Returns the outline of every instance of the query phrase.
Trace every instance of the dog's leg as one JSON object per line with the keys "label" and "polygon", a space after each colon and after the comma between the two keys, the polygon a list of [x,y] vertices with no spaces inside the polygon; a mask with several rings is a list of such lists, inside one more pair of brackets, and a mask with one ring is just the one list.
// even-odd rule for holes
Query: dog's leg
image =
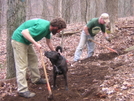
{"label": "dog's leg", "polygon": [[55,65],[54,64],[55,72],[59,73],[59,70],[57,66]]}
{"label": "dog's leg", "polygon": [[68,86],[67,79],[67,73],[63,73],[64,78],[65,82],[65,89],[68,90]]}

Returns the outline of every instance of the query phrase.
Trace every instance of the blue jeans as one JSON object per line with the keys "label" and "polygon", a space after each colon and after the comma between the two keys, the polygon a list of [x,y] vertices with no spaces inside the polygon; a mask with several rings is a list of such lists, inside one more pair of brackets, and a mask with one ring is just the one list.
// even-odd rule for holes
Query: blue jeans
{"label": "blue jeans", "polygon": [[83,30],[80,37],[80,41],[78,47],[76,49],[74,56],[74,61],[78,61],[79,60],[82,53],[82,51],[85,45],[87,45],[88,52],[86,53],[88,54],[87,58],[92,56],[94,52],[94,43],[90,41],[87,40],[90,39],[95,40],[93,39],[95,38],[90,35],[86,35],[86,34]]}

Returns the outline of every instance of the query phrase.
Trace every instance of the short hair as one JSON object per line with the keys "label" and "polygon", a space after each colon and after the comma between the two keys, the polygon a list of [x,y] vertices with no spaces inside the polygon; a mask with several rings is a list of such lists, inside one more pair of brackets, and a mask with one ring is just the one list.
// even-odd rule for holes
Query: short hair
{"label": "short hair", "polygon": [[61,29],[66,28],[66,23],[63,18],[57,18],[53,19],[50,23],[50,25],[54,27],[58,27],[58,29]]}

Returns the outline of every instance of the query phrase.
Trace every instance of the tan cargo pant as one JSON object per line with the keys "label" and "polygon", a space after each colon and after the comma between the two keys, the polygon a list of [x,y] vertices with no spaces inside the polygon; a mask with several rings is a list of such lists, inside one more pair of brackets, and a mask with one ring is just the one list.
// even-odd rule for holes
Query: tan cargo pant
{"label": "tan cargo pant", "polygon": [[40,77],[40,75],[38,67],[38,59],[34,50],[32,46],[33,45],[26,45],[22,43],[18,42],[14,40],[11,41],[12,44],[14,55],[15,62],[16,74],[18,89],[17,88],[18,92],[23,92],[28,91],[28,86],[26,78],[26,73],[27,67],[31,73],[31,79],[32,83],[36,82]]}

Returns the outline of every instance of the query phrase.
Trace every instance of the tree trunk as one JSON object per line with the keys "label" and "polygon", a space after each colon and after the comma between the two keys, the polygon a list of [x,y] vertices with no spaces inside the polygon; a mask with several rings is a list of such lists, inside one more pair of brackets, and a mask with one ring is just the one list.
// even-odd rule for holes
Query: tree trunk
{"label": "tree trunk", "polygon": [[62,5],[62,10],[63,18],[67,21],[65,22],[69,24],[70,22],[70,17],[71,19],[70,15],[71,16],[70,12],[72,4],[71,6],[72,2],[72,0],[68,1],[70,0],[63,0]]}
{"label": "tree trunk", "polygon": [[[51,2],[49,1],[51,0],[47,1],[49,0],[43,0],[43,9],[42,14],[43,18],[47,20],[51,20],[52,18],[52,14],[53,16],[52,11],[53,10],[51,10],[53,6]],[[50,8],[51,8],[51,9],[50,10]]]}
{"label": "tree trunk", "polygon": [[59,0],[59,17],[62,17],[62,0]]}
{"label": "tree trunk", "polygon": [[26,20],[27,20],[31,19],[32,11],[32,7],[30,6],[32,6],[31,2],[33,2],[31,0],[27,0],[26,5]]}
{"label": "tree trunk", "polygon": [[88,22],[87,17],[87,12],[88,8],[87,10],[88,6],[88,2],[89,1],[85,0],[85,4],[86,2],[85,7],[86,7],[85,10],[85,16],[84,14],[85,19],[85,23],[87,23]]}
{"label": "tree trunk", "polygon": [[53,11],[54,13],[53,12],[54,17],[59,17],[59,7],[58,9],[59,5],[58,0],[54,0],[54,5],[53,3],[54,7],[53,5]]}
{"label": "tree trunk", "polygon": [[26,0],[13,0],[15,1],[11,0],[8,0],[8,4],[7,19],[7,24],[8,22],[7,27],[7,42],[6,44],[7,48],[6,46],[7,52],[7,73],[6,77],[7,79],[12,78],[16,76],[15,74],[15,70],[14,59],[13,52],[11,44],[11,37],[13,32],[21,23],[25,21],[26,15],[25,8],[25,4]]}
{"label": "tree trunk", "polygon": [[[106,0],[106,8],[107,12],[110,16],[110,29],[111,33],[114,33],[115,31],[115,21],[117,21],[118,15],[118,0]],[[113,10],[113,8],[114,8],[114,9]]]}
{"label": "tree trunk", "polygon": [[2,19],[2,1],[0,0],[0,41],[1,39],[1,34],[2,22],[1,23]]}

